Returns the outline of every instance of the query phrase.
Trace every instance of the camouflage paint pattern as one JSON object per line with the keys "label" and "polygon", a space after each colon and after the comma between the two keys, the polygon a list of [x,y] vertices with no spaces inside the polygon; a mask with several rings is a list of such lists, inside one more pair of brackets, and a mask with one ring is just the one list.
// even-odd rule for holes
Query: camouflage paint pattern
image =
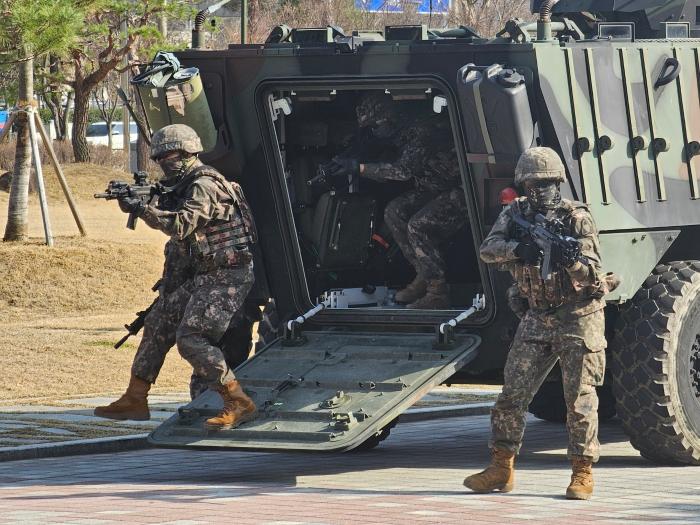
{"label": "camouflage paint pattern", "polygon": [[[199,67],[213,116],[223,138],[205,159],[245,187],[254,209],[270,210],[258,218],[263,254],[290,254],[283,263],[268,269],[264,279],[284,316],[311,308],[300,258],[292,255],[300,251],[282,168],[281,154],[275,142],[269,98],[300,91],[373,89],[378,92],[409,87],[414,90],[437,89],[446,96],[462,179],[467,189],[467,206],[474,243],[478,246],[489,230],[492,210],[500,207],[495,194],[488,191],[490,182],[512,177],[515,160],[497,155],[494,163],[476,157],[465,137],[465,128],[481,126],[464,97],[472,95],[459,89],[462,81],[456,73],[468,63],[485,66],[496,63],[515,68],[524,76],[541,144],[555,148],[565,161],[567,180],[562,189],[565,197],[587,202],[599,228],[604,271],[615,271],[624,282],[607,300],[630,299],[669,247],[687,227],[700,224],[700,204],[693,194],[689,163],[696,171],[697,155],[687,156],[688,146],[700,138],[700,108],[697,103],[698,41],[674,40],[534,42],[532,37],[518,42],[507,34],[487,40],[464,39],[365,43],[354,47],[341,43],[232,45],[225,51],[186,50],[177,54],[184,67]],[[482,266],[480,275],[488,299],[486,315],[465,321],[479,324],[483,341],[480,354],[472,367],[483,370],[502,369],[506,356],[502,335],[513,327],[504,294],[494,292],[508,288],[510,276]],[[388,323],[398,330],[422,322],[427,327],[437,321],[434,316],[402,317],[377,311],[367,322]],[[666,58],[675,56],[682,63],[679,78],[664,86],[654,87]],[[681,2],[653,7],[654,15],[665,20],[668,6],[678,17]],[[355,322],[357,312],[334,312],[333,323]],[[652,145],[654,138],[666,139],[668,151],[655,151]],[[700,258],[700,252],[689,245],[682,258]],[[665,188],[666,200],[659,198],[659,187]]]}

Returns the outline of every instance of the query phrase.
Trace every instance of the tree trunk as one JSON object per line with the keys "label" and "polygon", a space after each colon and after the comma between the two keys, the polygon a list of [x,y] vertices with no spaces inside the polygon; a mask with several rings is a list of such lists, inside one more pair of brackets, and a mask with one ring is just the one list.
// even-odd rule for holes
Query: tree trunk
{"label": "tree trunk", "polygon": [[113,146],[113,142],[112,125],[112,121],[113,120],[110,119],[106,120],[107,124],[107,126],[108,146],[110,150],[111,153]]}
{"label": "tree trunk", "polygon": [[[69,91],[66,96],[66,102],[65,106],[59,114],[61,119],[59,120],[60,126],[60,136],[63,137],[59,140],[65,141],[68,136],[68,125],[70,118],[70,112],[73,95],[72,91]],[[60,104],[60,98],[59,101],[59,107],[61,107]]]}
{"label": "tree trunk", "polygon": [[88,124],[88,116],[90,89],[82,85],[76,84],[74,91],[75,98],[74,105],[72,137],[72,144],[75,160],[75,162],[90,162],[90,152],[86,137],[86,132]]}
{"label": "tree trunk", "polygon": [[[26,239],[28,232],[28,198],[31,167],[31,149],[28,120],[26,114],[18,114],[15,121],[17,126],[17,137],[14,168],[10,191],[10,196],[8,208],[8,217],[4,237],[4,241],[20,241]],[[34,103],[33,96],[33,60],[27,60],[20,63],[19,85],[18,96],[19,101],[18,106],[23,108]]]}

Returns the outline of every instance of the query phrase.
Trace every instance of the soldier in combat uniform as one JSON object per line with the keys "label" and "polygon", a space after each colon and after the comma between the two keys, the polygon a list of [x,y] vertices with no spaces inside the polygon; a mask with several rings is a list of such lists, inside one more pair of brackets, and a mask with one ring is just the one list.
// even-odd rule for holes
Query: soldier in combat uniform
{"label": "soldier in combat uniform", "polygon": [[218,344],[236,312],[240,310],[254,280],[251,246],[257,239],[250,209],[239,185],[228,181],[215,169],[202,163],[196,155],[203,150],[200,139],[194,130],[187,126],[177,124],[167,126],[156,132],[152,139],[151,156],[160,166],[164,174],[160,182],[165,189],[155,205],[145,205],[138,199],[125,198],[118,202],[123,212],[135,213],[148,225],[171,236],[165,248],[166,257],[159,299],[145,320],[143,337],[133,362],[130,383],[124,395],[110,405],[96,408],[95,415],[113,419],[148,420],[150,416],[147,400],[149,389],[156,379],[169,349],[176,344],[181,355],[192,365],[194,373],[220,394],[224,402],[223,410],[216,416],[207,420],[206,425],[211,429],[232,428],[255,417],[256,408],[252,400],[246,395],[230,369]]}
{"label": "soldier in combat uniform", "polygon": [[[480,249],[481,258],[487,263],[499,265],[513,275],[520,297],[527,300],[529,307],[523,316],[508,356],[504,371],[504,386],[491,413],[491,465],[483,471],[466,478],[463,485],[477,492],[510,491],[514,485],[514,459],[520,448],[524,432],[526,409],[546,376],[558,360],[561,368],[567,409],[568,451],[573,473],[565,495],[571,499],[589,499],[593,490],[592,464],[599,459],[598,425],[596,385],[602,384],[605,370],[604,296],[613,286],[612,277],[601,274],[598,236],[594,222],[585,204],[560,198],[559,184],[565,180],[565,169],[558,155],[549,148],[537,147],[523,153],[516,167],[515,182],[525,189],[526,196],[517,199],[503,210]],[[543,279],[540,274],[541,251],[526,232],[513,222],[512,213],[519,213],[532,223],[536,213],[561,220],[571,236],[579,241],[582,257],[574,260],[558,260],[549,279]]]}
{"label": "soldier in combat uniform", "polygon": [[360,163],[362,159],[335,157],[335,174],[356,174],[362,177],[380,182],[393,181],[413,181],[414,188],[390,201],[385,209],[384,219],[402,253],[416,271],[416,277],[408,286],[396,294],[396,301],[414,309],[440,309],[450,307],[444,257],[439,246],[466,224],[467,216],[465,197],[460,181],[455,150],[449,120],[427,112],[416,117],[396,108],[387,94],[370,94],[363,97],[356,109],[360,128],[372,128],[372,138],[390,142],[397,147],[398,153],[393,161]]}

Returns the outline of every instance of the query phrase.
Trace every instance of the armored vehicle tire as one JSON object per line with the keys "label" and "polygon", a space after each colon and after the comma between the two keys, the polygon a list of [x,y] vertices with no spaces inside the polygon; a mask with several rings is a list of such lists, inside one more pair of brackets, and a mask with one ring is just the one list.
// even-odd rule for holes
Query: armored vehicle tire
{"label": "armored vehicle tire", "polygon": [[[548,422],[563,423],[566,421],[566,406],[563,391],[563,386],[561,381],[548,381],[543,383],[528,407],[528,411],[537,418]],[[597,388],[599,403],[598,415],[599,421],[608,421],[616,415],[615,402],[610,382],[607,377],[605,384]]]}
{"label": "armored vehicle tire", "polygon": [[376,433],[358,446],[349,452],[363,452],[371,450],[378,446],[381,442],[388,438],[391,432],[391,429],[395,427],[398,422],[398,418],[396,418],[389,423],[389,424],[382,428]]}
{"label": "armored vehicle tire", "polygon": [[700,465],[700,261],[671,262],[657,266],[627,306],[622,308],[611,356],[614,394],[617,401],[617,413],[632,444],[645,457],[655,462]]}

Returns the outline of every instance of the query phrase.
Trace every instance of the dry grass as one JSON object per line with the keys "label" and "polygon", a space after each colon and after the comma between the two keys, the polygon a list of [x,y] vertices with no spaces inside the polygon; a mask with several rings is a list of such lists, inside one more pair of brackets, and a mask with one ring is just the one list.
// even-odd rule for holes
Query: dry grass
{"label": "dry grass", "polygon": [[[30,241],[23,243],[0,243],[0,338],[0,367],[4,372],[0,384],[0,400],[12,400],[40,397],[119,392],[128,380],[130,366],[138,341],[135,337],[118,351],[111,346],[124,334],[123,324],[132,321],[135,312],[150,304],[155,295],[149,289],[161,273],[164,236],[140,223],[134,232],[125,228],[126,217],[113,202],[95,201],[92,194],[103,190],[109,179],[126,178],[129,174],[93,165],[65,165],[64,169],[89,233],[88,239],[79,237],[74,223],[52,171],[47,169],[46,179],[52,225],[57,239],[54,248],[43,246],[41,218],[36,198],[30,197]],[[189,366],[174,350],[166,361],[157,386],[160,391],[186,390],[190,372]],[[5,225],[8,195],[0,191],[0,225]]]}

